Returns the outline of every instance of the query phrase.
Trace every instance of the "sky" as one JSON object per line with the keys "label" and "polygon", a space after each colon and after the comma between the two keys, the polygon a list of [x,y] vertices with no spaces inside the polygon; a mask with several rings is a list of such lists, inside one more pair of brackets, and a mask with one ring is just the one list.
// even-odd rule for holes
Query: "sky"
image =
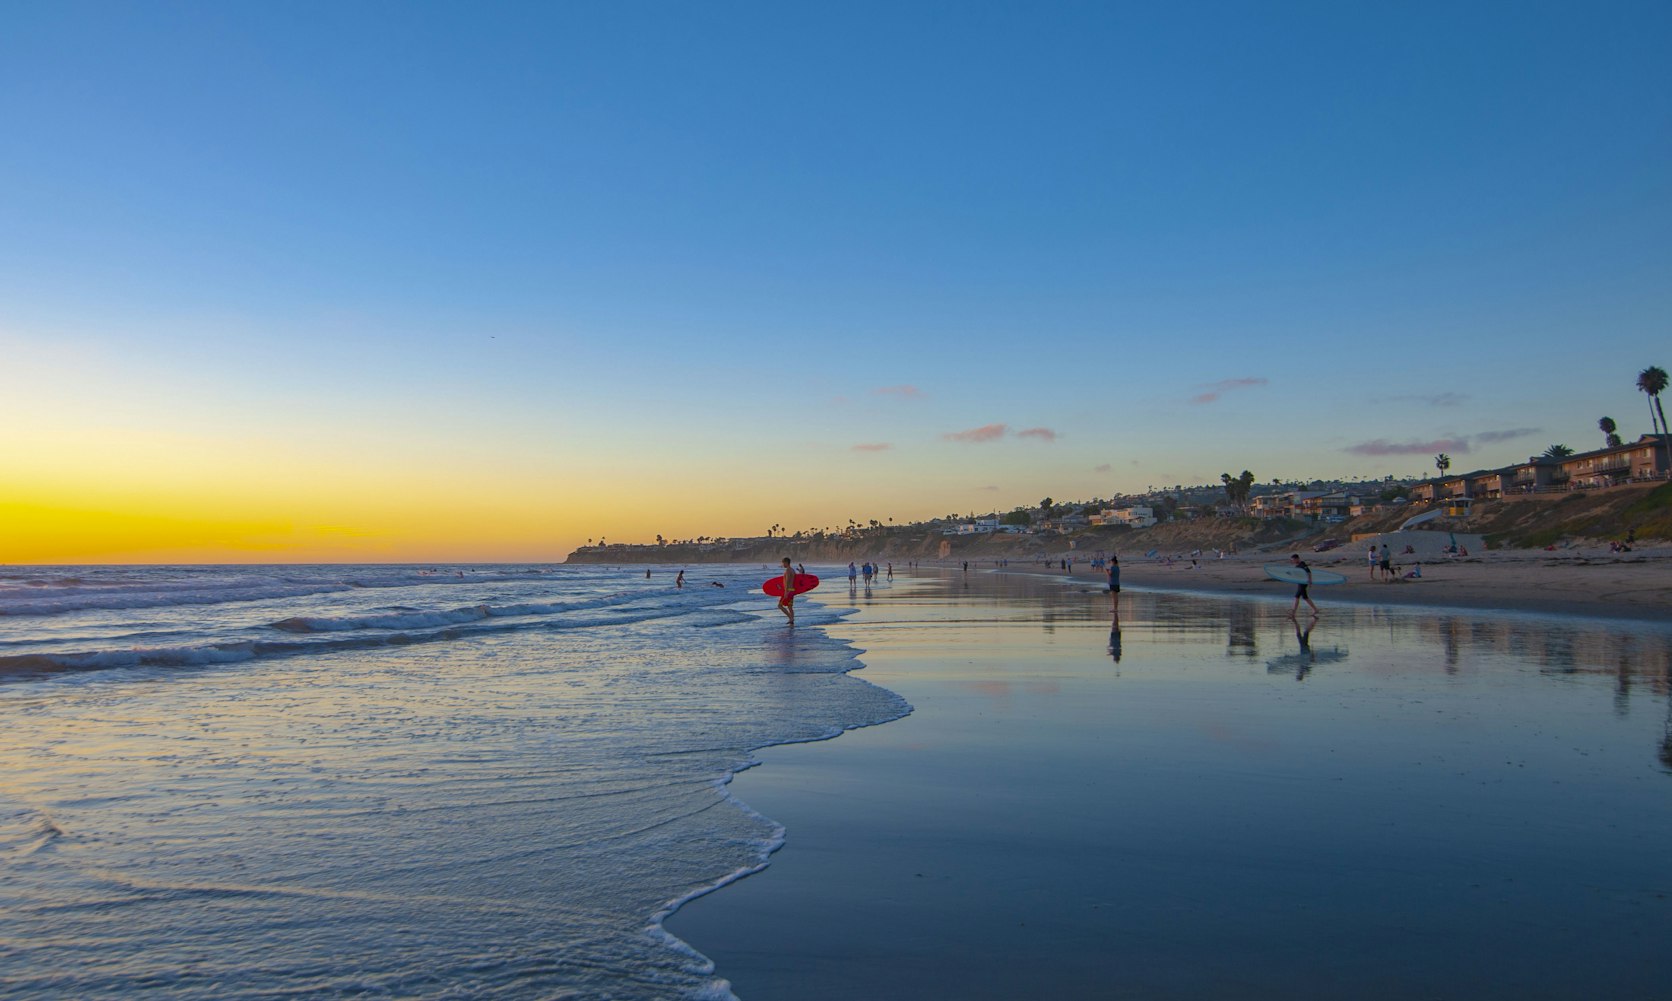
{"label": "sky", "polygon": [[0,563],[557,560],[586,541],[749,535],[1095,498],[1252,471],[1259,481],[1423,475],[1444,450],[1457,471],[1521,461],[1553,443],[1600,448],[1597,418],[1612,415],[1628,440],[1650,429],[1636,372],[1672,360],[1672,4],[1646,3],[375,3],[136,3],[10,0],[0,23]]}

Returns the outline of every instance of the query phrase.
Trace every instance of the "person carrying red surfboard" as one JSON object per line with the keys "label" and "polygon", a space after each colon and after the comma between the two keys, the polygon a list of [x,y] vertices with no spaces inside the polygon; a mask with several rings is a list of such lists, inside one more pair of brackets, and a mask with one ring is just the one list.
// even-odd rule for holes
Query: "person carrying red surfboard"
{"label": "person carrying red surfboard", "polygon": [[794,625],[794,613],[793,602],[795,594],[795,572],[790,559],[785,556],[782,560],[783,574],[783,593],[779,600],[778,607],[787,617],[789,625]]}

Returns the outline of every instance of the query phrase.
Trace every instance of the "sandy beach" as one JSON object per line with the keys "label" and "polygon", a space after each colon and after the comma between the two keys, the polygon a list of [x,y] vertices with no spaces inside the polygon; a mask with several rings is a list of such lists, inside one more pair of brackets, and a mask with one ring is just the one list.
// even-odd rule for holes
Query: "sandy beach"
{"label": "sandy beach", "polygon": [[[739,799],[787,827],[787,843],[764,872],[686,906],[667,926],[710,958],[743,1001],[867,998],[1538,998],[1651,997],[1664,981],[1660,942],[1672,929],[1660,834],[1672,819],[1671,636],[1663,626],[1571,616],[1481,615],[1366,603],[1381,594],[1460,608],[1487,601],[1522,612],[1631,609],[1648,618],[1649,603],[1601,600],[1613,591],[1665,585],[1666,561],[1524,560],[1519,585],[1497,584],[1509,561],[1449,564],[1421,586],[1352,584],[1323,589],[1325,614],[1310,629],[1287,620],[1289,588],[1258,581],[1260,559],[1229,560],[1198,570],[1130,565],[1118,629],[1090,574],[1082,587],[1042,573],[928,570],[851,594],[860,613],[830,631],[864,649],[864,678],[907,697],[913,715],[820,744],[771,748],[731,785]],[[1597,592],[1587,604],[1562,602],[1564,588]],[[1151,590],[1151,586],[1227,591],[1223,596]]]}
{"label": "sandy beach", "polygon": [[[1389,583],[1369,573],[1364,549],[1350,544],[1320,554],[1301,549],[1300,556],[1316,569],[1330,570],[1347,576],[1346,584],[1313,588],[1312,595],[1322,608],[1333,602],[1571,615],[1663,621],[1672,620],[1672,546],[1641,547],[1618,555],[1601,546],[1550,551],[1492,550],[1464,557],[1422,561],[1422,579],[1402,578],[1415,564],[1409,557],[1394,557],[1401,577]],[[1197,557],[1175,555],[1172,563],[1122,554],[1122,586],[1291,599],[1295,588],[1265,576],[1262,565],[1287,563],[1287,553],[1226,555],[1222,560],[1210,550]],[[1102,573],[1077,560],[1073,577],[1101,587]],[[1060,569],[1012,562],[1011,570],[1062,575]]]}

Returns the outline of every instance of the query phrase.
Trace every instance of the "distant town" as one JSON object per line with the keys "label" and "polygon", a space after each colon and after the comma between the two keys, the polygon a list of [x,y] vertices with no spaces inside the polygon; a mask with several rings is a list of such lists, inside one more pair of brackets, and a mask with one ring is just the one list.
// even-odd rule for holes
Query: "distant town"
{"label": "distant town", "polygon": [[1248,524],[1277,522],[1315,530],[1378,514],[1432,512],[1467,521],[1473,505],[1493,501],[1666,483],[1672,468],[1667,434],[1646,434],[1630,444],[1613,435],[1605,448],[1579,453],[1558,445],[1521,463],[1453,474],[1449,455],[1435,455],[1436,476],[1424,479],[1387,477],[1380,480],[1323,480],[1258,483],[1252,471],[1222,475],[1220,483],[1153,488],[1143,493],[1066,501],[1044,496],[1037,505],[998,512],[956,514],[910,523],[877,520],[796,530],[773,524],[764,535],[748,537],[655,538],[654,542],[622,543],[599,539],[577,549],[571,560],[642,559],[663,552],[673,558],[752,559],[763,546],[793,544],[824,547],[943,536],[948,542],[990,536],[1071,537],[1093,530],[1144,529],[1175,523],[1217,519]]}

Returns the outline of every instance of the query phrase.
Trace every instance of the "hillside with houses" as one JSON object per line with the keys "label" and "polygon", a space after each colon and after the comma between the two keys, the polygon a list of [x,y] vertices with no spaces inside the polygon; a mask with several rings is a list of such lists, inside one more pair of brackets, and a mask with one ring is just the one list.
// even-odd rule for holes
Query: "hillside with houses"
{"label": "hillside with houses", "polygon": [[1541,547],[1625,540],[1672,541],[1672,497],[1666,435],[1645,435],[1636,441],[1576,454],[1536,456],[1523,463],[1420,480],[1344,481],[1254,484],[1250,473],[1215,485],[1183,486],[1109,498],[1061,502],[1046,498],[1036,507],[895,525],[873,520],[836,530],[773,531],[757,537],[593,544],[576,549],[568,561],[582,563],[774,562],[785,554],[804,562],[1018,559],[1045,559],[1075,552],[1122,551],[1180,553],[1198,550],[1253,551],[1325,546],[1401,528],[1482,536],[1489,547]]}

